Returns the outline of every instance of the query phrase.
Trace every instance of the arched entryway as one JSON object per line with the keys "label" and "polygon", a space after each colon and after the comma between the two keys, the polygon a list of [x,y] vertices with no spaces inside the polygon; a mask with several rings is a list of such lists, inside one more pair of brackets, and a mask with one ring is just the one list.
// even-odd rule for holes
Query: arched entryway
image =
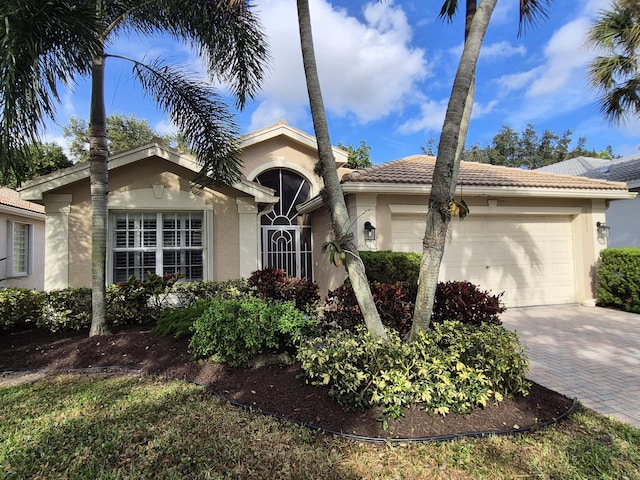
{"label": "arched entryway", "polygon": [[261,216],[261,228],[263,267],[271,267],[285,270],[288,276],[312,279],[311,228],[305,215],[299,215],[295,206],[309,200],[311,190],[310,183],[298,173],[284,169],[272,169],[264,172],[257,176],[255,182],[275,190],[280,199],[270,212]]}

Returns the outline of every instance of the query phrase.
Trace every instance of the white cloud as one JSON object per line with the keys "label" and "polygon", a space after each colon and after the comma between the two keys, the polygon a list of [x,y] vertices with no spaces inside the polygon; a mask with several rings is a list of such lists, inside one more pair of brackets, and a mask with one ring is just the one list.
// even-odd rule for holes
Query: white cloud
{"label": "white cloud", "polygon": [[404,122],[399,129],[400,133],[406,134],[424,131],[440,131],[442,127],[444,120],[448,103],[448,99],[437,101],[430,100],[423,103],[420,107],[420,114],[417,118]]}
{"label": "white cloud", "polygon": [[[385,117],[402,109],[414,101],[412,93],[417,82],[425,78],[428,73],[424,51],[410,46],[412,32],[404,12],[390,2],[378,2],[367,4],[362,11],[364,22],[349,15],[345,10],[334,8],[324,0],[311,0],[311,13],[316,57],[325,106],[334,116],[353,117],[358,122],[364,123]],[[253,116],[250,128],[262,128],[265,118],[283,118],[292,123],[290,115],[297,116],[308,103],[301,56],[295,4],[287,0],[269,0],[259,4],[261,19],[270,38],[273,59],[271,73],[264,84],[260,101],[264,103]],[[268,109],[276,109],[273,114],[268,113]]]}
{"label": "white cloud", "polygon": [[590,54],[585,45],[584,39],[588,26],[588,21],[584,16],[566,24],[556,31],[544,50],[546,62],[541,70],[542,75],[533,82],[526,94],[531,97],[535,97],[552,94],[567,86],[569,82],[583,81],[582,72],[590,58]]}
{"label": "white cloud", "polygon": [[530,70],[513,74],[509,74],[501,76],[495,81],[498,85],[500,87],[499,96],[502,96],[512,91],[525,89],[524,88],[531,84],[532,80],[540,74],[542,67],[537,67]]}
{"label": "white cloud", "polygon": [[[523,45],[515,46],[507,41],[501,41],[483,45],[481,51],[479,60],[484,61],[503,61],[514,56],[525,56],[528,50]],[[460,43],[459,45],[449,50],[451,56],[458,60],[462,55],[464,43]]]}

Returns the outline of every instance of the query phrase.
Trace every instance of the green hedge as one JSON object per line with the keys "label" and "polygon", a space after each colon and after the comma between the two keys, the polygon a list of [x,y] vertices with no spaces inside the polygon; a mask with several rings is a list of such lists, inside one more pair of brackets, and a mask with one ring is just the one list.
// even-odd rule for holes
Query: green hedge
{"label": "green hedge", "polygon": [[640,313],[640,248],[609,248],[601,252],[597,268],[597,303],[602,306],[618,308],[631,312]]}
{"label": "green hedge", "polygon": [[421,258],[421,254],[417,253],[396,252],[386,251],[360,251],[359,254],[365,266],[368,279],[372,283],[380,283],[393,284],[399,282],[403,282],[415,284],[418,282],[419,273]]}
{"label": "green hedge", "polygon": [[42,316],[42,308],[44,301],[44,296],[43,292],[21,288],[8,288],[0,290],[0,331],[17,330],[22,330],[36,327],[41,320]]}

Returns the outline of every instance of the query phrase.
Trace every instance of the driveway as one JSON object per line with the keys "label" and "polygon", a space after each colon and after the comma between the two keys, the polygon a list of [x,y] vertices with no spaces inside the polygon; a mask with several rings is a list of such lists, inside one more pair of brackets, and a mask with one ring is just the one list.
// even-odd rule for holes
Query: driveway
{"label": "driveway", "polygon": [[527,348],[530,364],[530,379],[544,386],[572,398],[577,397],[582,404],[602,414],[607,415],[640,428],[640,315],[596,307],[586,307],[573,305],[508,309],[501,317],[505,327],[517,331],[521,341]]}

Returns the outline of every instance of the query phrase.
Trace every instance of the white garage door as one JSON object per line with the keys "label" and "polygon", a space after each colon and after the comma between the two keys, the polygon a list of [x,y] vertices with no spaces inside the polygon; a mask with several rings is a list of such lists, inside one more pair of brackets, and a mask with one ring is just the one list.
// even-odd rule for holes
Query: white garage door
{"label": "white garage door", "polygon": [[[452,219],[439,280],[466,280],[494,293],[505,292],[503,300],[507,307],[571,303],[576,301],[575,292],[572,231],[570,216],[477,216],[471,215],[464,220]],[[392,247],[394,251],[421,252],[425,225],[424,216],[406,215],[396,215],[393,219],[392,230],[393,234]]]}

